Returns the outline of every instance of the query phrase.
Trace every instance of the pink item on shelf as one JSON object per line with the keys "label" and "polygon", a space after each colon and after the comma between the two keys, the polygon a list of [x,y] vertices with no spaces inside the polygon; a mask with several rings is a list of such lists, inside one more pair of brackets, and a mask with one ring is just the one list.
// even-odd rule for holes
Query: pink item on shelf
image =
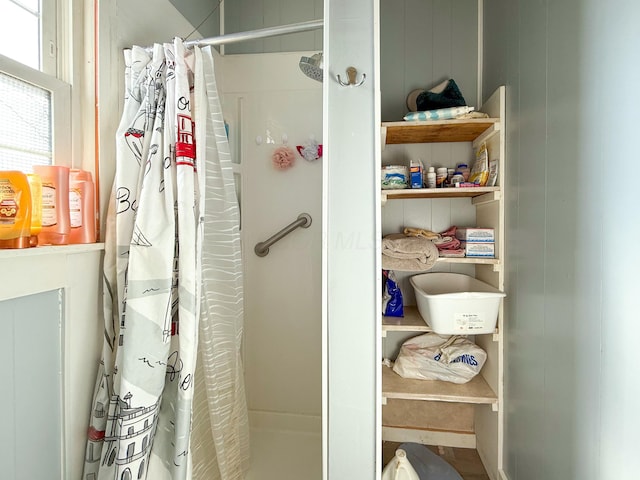
{"label": "pink item on shelf", "polygon": [[464,250],[460,248],[460,240],[457,239],[455,234],[457,226],[453,226],[448,229],[440,233],[440,238],[432,241],[436,246],[441,256],[446,257],[464,257]]}

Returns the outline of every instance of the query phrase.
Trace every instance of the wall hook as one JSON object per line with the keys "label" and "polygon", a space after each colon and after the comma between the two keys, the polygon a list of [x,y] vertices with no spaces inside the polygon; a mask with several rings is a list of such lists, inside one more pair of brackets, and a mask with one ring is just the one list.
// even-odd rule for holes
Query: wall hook
{"label": "wall hook", "polygon": [[356,84],[357,68],[351,66],[346,69],[348,80],[346,83],[342,81],[339,74],[337,76],[338,83],[343,86],[353,86],[357,87],[362,85],[366,78],[366,74],[362,73],[362,80]]}

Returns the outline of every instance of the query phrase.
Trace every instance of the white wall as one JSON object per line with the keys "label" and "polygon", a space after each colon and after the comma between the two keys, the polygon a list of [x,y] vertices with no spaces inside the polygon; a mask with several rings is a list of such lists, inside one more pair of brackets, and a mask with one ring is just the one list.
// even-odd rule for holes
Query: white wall
{"label": "white wall", "polygon": [[485,0],[485,95],[501,84],[507,84],[507,295],[505,323],[506,355],[506,405],[505,470],[511,480],[636,479],[640,464],[635,445],[640,418],[635,402],[640,392],[640,379],[636,371],[637,312],[640,304],[636,279],[640,261],[631,249],[640,234],[637,188],[619,178],[631,158],[637,158],[635,112],[638,101],[634,93],[640,81],[639,42],[640,3],[630,0],[574,0],[566,2]]}
{"label": "white wall", "polygon": [[[319,19],[323,18],[323,0],[236,0],[225,3],[224,27],[225,33],[248,31],[269,27]],[[322,29],[308,32],[304,32],[240,43],[225,46],[225,53],[255,53],[322,50]]]}
{"label": "white wall", "polygon": [[[270,157],[276,148],[283,146],[283,134],[293,151],[311,137],[322,144],[322,84],[306,77],[298,68],[299,53],[218,56],[217,71],[222,79],[220,89],[223,94],[223,111],[229,125],[233,156],[242,160],[242,225],[245,298],[245,376],[249,410],[264,414],[295,414],[319,417],[321,413],[321,319],[322,165],[324,160],[307,162],[295,152],[295,166],[285,171],[274,170]],[[296,230],[271,247],[267,257],[258,257],[253,250],[256,243],[262,242],[293,221],[303,212],[311,215],[312,223],[309,228]],[[263,143],[257,144],[256,137],[262,137]]]}
{"label": "white wall", "polygon": [[478,80],[478,0],[380,0],[381,71],[380,75],[382,121],[400,121],[407,111],[406,97],[414,89],[428,89],[449,78],[454,78],[468,105],[480,108],[477,90]]}

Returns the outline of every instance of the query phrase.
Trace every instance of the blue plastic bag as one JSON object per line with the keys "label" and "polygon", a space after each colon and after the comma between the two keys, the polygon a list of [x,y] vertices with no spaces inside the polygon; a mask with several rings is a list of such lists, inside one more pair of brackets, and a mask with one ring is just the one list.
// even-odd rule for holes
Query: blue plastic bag
{"label": "blue plastic bag", "polygon": [[397,282],[394,272],[389,270],[383,270],[383,290],[382,294],[383,308],[383,315],[391,317],[404,317],[403,308],[403,299],[402,294]]}

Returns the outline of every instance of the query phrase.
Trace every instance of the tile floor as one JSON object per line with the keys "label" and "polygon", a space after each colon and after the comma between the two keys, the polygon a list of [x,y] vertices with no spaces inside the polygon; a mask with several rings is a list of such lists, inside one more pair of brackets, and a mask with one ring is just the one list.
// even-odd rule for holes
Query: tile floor
{"label": "tile floor", "polygon": [[[452,466],[454,467],[464,480],[490,480],[483,466],[477,451],[474,449],[427,446],[434,452],[439,455]],[[400,443],[396,442],[383,442],[383,465],[385,465],[393,458]]]}
{"label": "tile floor", "polygon": [[321,434],[302,432],[294,432],[265,429],[252,428],[250,432],[251,462],[251,467],[245,480],[278,480],[289,479],[322,480],[322,439]]}
{"label": "tile floor", "polygon": [[[291,479],[322,480],[322,439],[320,434],[301,432],[294,432],[257,428],[252,428],[251,433],[251,467],[245,480],[274,480]],[[438,454],[456,469],[464,480],[490,480],[475,449],[427,446],[434,452]],[[383,465],[387,464],[393,457],[400,442],[383,442]]]}

